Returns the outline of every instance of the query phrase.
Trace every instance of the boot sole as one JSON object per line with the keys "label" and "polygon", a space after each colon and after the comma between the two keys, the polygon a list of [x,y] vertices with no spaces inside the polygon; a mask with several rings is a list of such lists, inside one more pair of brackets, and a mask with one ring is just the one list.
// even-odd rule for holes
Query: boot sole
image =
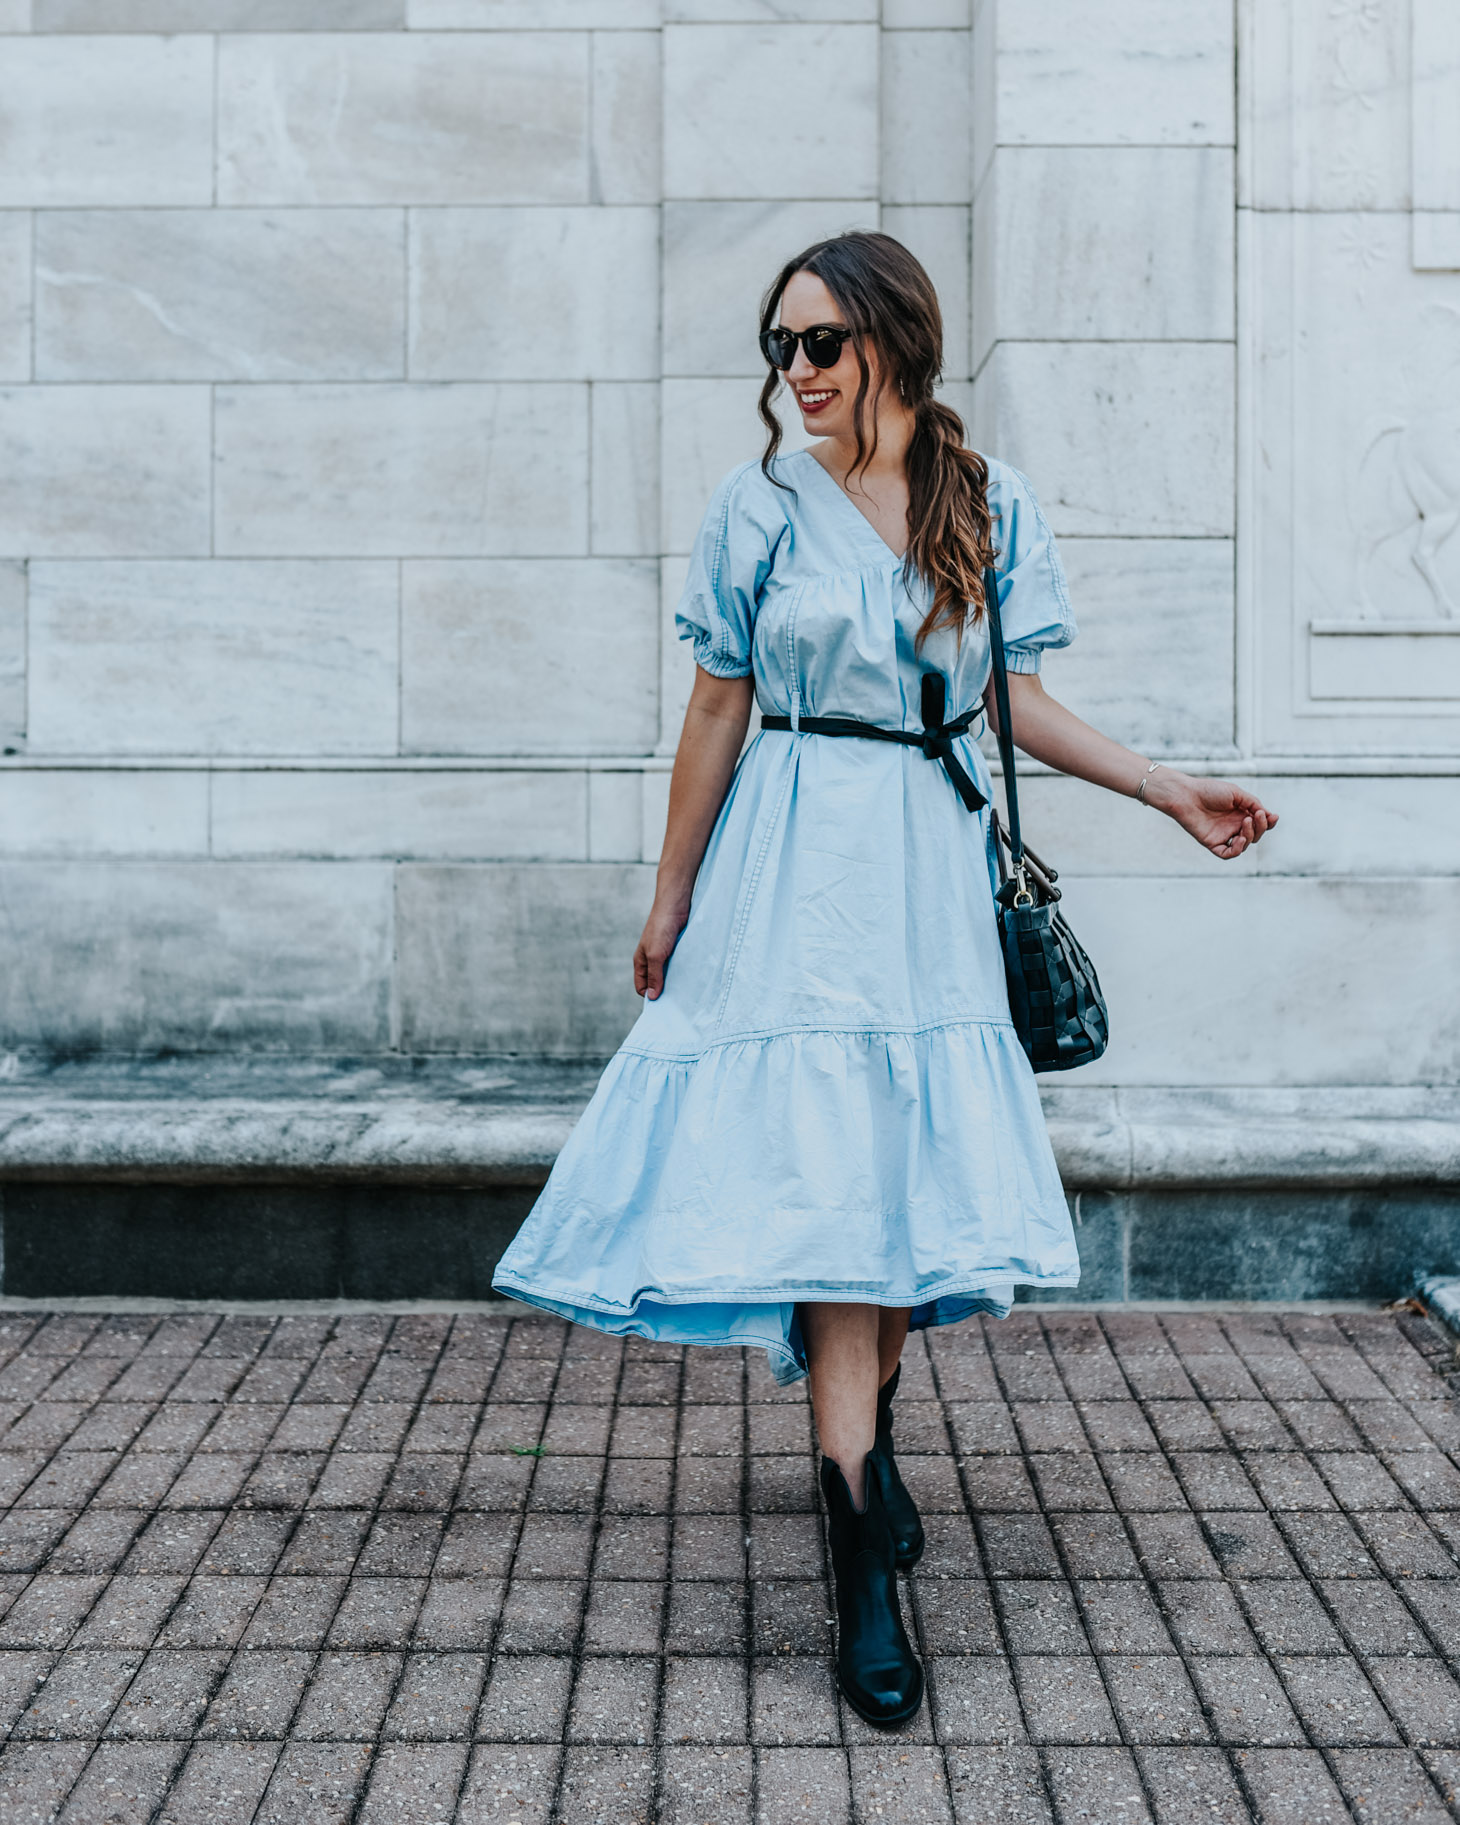
{"label": "boot sole", "polygon": [[875,1714],[865,1709],[838,1680],[838,1687],[849,1706],[866,1722],[877,1728],[894,1728],[910,1720],[922,1706],[925,1695],[926,1677],[920,1677],[918,1688],[914,1699],[896,1714]]}

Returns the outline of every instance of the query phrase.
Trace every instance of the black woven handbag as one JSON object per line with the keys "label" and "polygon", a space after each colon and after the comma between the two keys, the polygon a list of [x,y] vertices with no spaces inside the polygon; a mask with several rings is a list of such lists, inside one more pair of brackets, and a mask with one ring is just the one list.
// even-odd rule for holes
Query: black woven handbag
{"label": "black woven handbag", "polygon": [[990,814],[1001,884],[995,897],[1013,1024],[1035,1072],[1072,1069],[1099,1058],[1108,1044],[1108,1014],[1095,969],[1058,909],[1057,872],[1024,846],[1021,833],[1004,648],[996,578],[991,568],[984,571],[984,586],[1007,813],[1007,829],[993,810]]}

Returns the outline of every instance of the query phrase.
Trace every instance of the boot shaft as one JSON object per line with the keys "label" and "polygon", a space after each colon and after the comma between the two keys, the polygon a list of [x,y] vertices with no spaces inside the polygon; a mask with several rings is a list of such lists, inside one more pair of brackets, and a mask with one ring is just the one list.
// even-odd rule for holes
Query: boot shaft
{"label": "boot shaft", "polygon": [[840,1577],[843,1568],[865,1553],[871,1555],[879,1567],[891,1571],[895,1561],[895,1544],[886,1512],[879,1468],[875,1454],[869,1454],[864,1462],[864,1509],[856,1510],[843,1472],[833,1459],[822,1457],[821,1484],[827,1509],[829,1544],[834,1569]]}
{"label": "boot shaft", "polygon": [[890,1452],[893,1420],[892,1405],[900,1380],[901,1367],[900,1362],[887,1381],[879,1389],[877,1400],[876,1433],[878,1444],[885,1444]]}

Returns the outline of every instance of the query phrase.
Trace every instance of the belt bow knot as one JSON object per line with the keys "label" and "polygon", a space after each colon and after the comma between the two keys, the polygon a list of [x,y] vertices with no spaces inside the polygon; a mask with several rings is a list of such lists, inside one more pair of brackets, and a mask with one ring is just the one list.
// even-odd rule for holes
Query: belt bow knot
{"label": "belt bow knot", "polygon": [[[953,738],[967,734],[979,711],[978,704],[945,721],[946,685],[942,674],[930,670],[922,675],[920,704],[923,732],[887,728],[849,718],[799,716],[795,732],[875,739],[919,748],[926,759],[940,763],[966,809],[972,814],[988,803],[958,758]],[[761,728],[791,731],[792,725],[789,715],[763,714]]]}

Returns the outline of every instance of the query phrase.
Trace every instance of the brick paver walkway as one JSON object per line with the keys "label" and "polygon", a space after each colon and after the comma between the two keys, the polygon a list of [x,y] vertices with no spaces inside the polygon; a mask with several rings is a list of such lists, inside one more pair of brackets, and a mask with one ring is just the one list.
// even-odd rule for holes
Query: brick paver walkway
{"label": "brick paver walkway", "polygon": [[447,1825],[575,1825],[1043,1821],[1441,1821],[1460,1784],[1460,1440],[1451,1341],[1424,1320],[1371,1313],[1195,1314],[1023,1307],[1004,1325],[971,1323],[912,1341],[897,1411],[902,1464],[927,1518],[929,1552],[906,1588],[930,1674],[930,1701],[912,1725],[889,1739],[839,1707],[828,1670],[829,1605],[805,1390],[777,1390],[759,1357],[619,1344],[530,1316],[22,1316],[0,1319],[0,1604],[0,1819],[7,1821]]}

